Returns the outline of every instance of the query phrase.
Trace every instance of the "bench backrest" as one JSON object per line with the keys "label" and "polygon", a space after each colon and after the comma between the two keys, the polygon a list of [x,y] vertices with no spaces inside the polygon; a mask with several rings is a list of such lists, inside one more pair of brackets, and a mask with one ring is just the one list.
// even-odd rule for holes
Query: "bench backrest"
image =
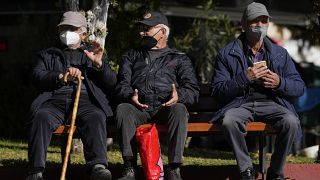
{"label": "bench backrest", "polygon": [[189,122],[208,122],[213,116],[218,107],[218,103],[215,101],[211,95],[210,84],[199,84],[200,86],[200,93],[198,102],[188,108],[189,114],[190,112],[190,117]]}

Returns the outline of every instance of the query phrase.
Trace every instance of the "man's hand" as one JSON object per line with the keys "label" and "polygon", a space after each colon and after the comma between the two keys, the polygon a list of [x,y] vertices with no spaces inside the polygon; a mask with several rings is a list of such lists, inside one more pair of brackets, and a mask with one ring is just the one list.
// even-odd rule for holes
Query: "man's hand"
{"label": "man's hand", "polygon": [[65,73],[64,73],[62,77],[59,74],[59,78],[61,78],[60,77],[64,79],[59,79],[64,81],[65,81],[65,83],[69,81],[71,81],[78,78],[78,77],[82,77],[80,78],[83,79],[85,78],[81,76],[81,72],[78,68],[70,67],[70,69],[69,67]]}
{"label": "man's hand", "polygon": [[85,53],[97,68],[100,68],[102,66],[102,62],[103,50],[98,43],[94,43],[96,44],[93,44],[94,48],[94,50],[90,52],[86,50],[84,50]]}
{"label": "man's hand", "polygon": [[162,107],[168,107],[173,105],[177,103],[178,101],[178,94],[176,89],[175,84],[172,84],[172,92],[171,99],[167,102],[163,104],[162,103]]}
{"label": "man's hand", "polygon": [[252,81],[257,80],[262,77],[266,74],[267,74],[269,70],[268,70],[266,66],[260,65],[262,66],[257,66],[249,67],[246,72],[246,75],[249,81]]}
{"label": "man's hand", "polygon": [[145,104],[141,104],[139,101],[138,95],[138,91],[139,90],[135,89],[131,98],[131,103],[137,107],[137,108],[142,109],[147,109],[148,107],[149,106]]}
{"label": "man's hand", "polygon": [[278,88],[280,84],[280,80],[279,76],[275,73],[269,70],[268,69],[268,73],[264,75],[261,79],[263,81],[263,85],[265,88],[269,88],[274,89]]}

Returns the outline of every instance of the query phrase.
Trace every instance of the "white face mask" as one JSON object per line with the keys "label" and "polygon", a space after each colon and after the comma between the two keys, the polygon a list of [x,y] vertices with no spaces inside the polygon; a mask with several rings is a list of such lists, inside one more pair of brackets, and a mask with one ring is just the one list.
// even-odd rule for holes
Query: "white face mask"
{"label": "white face mask", "polygon": [[69,47],[79,44],[81,40],[80,37],[80,35],[78,33],[70,31],[64,31],[60,33],[60,38],[61,42]]}

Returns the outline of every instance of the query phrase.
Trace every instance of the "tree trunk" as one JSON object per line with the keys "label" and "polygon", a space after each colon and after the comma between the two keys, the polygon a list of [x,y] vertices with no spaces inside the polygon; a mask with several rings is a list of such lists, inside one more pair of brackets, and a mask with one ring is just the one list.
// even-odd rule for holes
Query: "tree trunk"
{"label": "tree trunk", "polygon": [[[105,41],[106,35],[107,37],[107,19],[110,2],[109,0],[93,0],[93,4],[92,9],[86,12],[86,16],[88,24],[88,38],[89,42],[94,42],[99,43],[100,47],[104,49]],[[66,10],[69,11],[79,11],[79,0],[66,0]]]}
{"label": "tree trunk", "polygon": [[88,32],[89,36],[89,41],[93,42],[97,42],[100,46],[100,47],[104,48],[105,43],[105,39],[107,35],[107,21],[108,9],[110,4],[109,0],[94,0],[92,10],[89,10],[87,13],[88,26],[89,30]]}
{"label": "tree trunk", "polygon": [[79,11],[79,0],[66,0],[65,4],[67,12],[68,11]]}

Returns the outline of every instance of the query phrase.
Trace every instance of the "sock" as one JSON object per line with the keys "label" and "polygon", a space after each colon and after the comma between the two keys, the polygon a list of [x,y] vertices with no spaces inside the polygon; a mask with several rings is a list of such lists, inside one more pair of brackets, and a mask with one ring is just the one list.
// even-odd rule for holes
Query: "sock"
{"label": "sock", "polygon": [[35,167],[31,169],[30,170],[28,174],[34,174],[41,173],[42,174],[44,170],[44,168],[42,167]]}
{"label": "sock", "polygon": [[171,163],[170,162],[169,167],[171,170],[175,169],[180,168],[181,164],[182,163]]}
{"label": "sock", "polygon": [[127,168],[133,168],[137,166],[137,160],[135,159],[126,159],[128,160],[124,160],[124,167]]}

